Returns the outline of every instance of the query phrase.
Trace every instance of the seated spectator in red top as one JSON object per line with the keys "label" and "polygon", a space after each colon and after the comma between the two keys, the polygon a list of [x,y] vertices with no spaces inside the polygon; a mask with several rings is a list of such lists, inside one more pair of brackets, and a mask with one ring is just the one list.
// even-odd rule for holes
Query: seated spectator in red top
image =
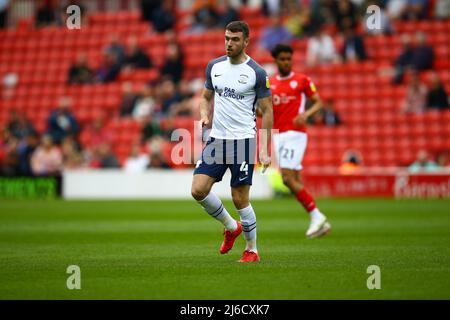
{"label": "seated spectator in red top", "polygon": [[50,135],[44,135],[41,139],[41,143],[39,147],[35,150],[31,158],[31,164],[32,170],[34,175],[41,176],[58,175],[61,171],[63,163],[63,159],[62,154],[58,147],[53,144],[53,141]]}
{"label": "seated spectator in red top", "polygon": [[113,142],[113,132],[108,128],[104,124],[104,120],[103,116],[99,116],[94,119],[89,127],[83,131],[81,136],[81,140],[87,149],[87,150],[91,152],[95,152],[101,145],[105,144],[109,144]]}
{"label": "seated spectator in red top", "polygon": [[150,58],[139,45],[136,37],[130,37],[128,41],[128,45],[127,50],[124,61],[124,66],[127,70],[142,69],[148,69],[154,66]]}
{"label": "seated spectator in red top", "polygon": [[420,78],[418,72],[411,72],[410,76],[410,80],[407,88],[406,95],[402,104],[401,108],[403,112],[414,112],[419,113],[424,111],[426,107],[427,88]]}
{"label": "seated spectator in red top", "polygon": [[93,70],[89,67],[87,59],[86,53],[80,53],[78,57],[76,62],[70,67],[68,74],[68,84],[88,84],[93,82],[94,78],[94,74]]}
{"label": "seated spectator in red top", "polygon": [[450,108],[449,98],[441,81],[436,72],[431,75],[431,87],[428,92],[426,106],[427,104],[427,108],[441,110]]}

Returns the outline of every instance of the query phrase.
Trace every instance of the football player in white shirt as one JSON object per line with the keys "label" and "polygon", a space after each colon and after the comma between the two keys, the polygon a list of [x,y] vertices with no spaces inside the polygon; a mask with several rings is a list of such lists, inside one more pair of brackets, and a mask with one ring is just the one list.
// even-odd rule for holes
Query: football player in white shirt
{"label": "football player in white shirt", "polygon": [[[246,54],[245,50],[249,42],[249,27],[244,21],[233,21],[226,26],[225,35],[226,55],[210,61],[207,66],[205,86],[200,101],[201,126],[210,126],[212,112],[211,105],[214,97],[214,110],[212,120],[212,129],[207,142],[194,172],[191,192],[193,197],[203,207],[206,212],[224,225],[224,240],[220,248],[220,253],[224,254],[231,250],[237,237],[243,232],[246,242],[246,248],[239,262],[257,262],[261,259],[258,254],[256,243],[256,218],[255,213],[249,201],[249,192],[253,173],[256,148],[256,106],[262,111],[262,132],[260,144],[259,160],[266,169],[271,161],[268,152],[268,144],[273,123],[272,98],[268,78],[265,70]],[[233,202],[240,217],[240,221],[234,220],[228,212],[221,201],[211,190],[214,183],[220,181],[228,168],[231,172],[231,179],[230,183]]]}

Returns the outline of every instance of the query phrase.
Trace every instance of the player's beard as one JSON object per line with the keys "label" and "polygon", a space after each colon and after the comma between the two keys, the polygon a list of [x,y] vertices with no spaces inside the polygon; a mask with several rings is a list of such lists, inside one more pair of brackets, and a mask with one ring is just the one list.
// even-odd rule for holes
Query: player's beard
{"label": "player's beard", "polygon": [[227,51],[227,56],[231,58],[235,58],[240,56],[244,50],[244,47],[243,46],[238,49],[237,49],[233,52],[234,51],[230,52]]}

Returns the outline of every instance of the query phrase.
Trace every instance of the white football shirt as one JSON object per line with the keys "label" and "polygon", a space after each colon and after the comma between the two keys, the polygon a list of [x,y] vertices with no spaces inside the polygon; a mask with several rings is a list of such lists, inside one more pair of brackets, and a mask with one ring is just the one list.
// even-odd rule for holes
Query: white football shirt
{"label": "white football shirt", "polygon": [[206,75],[205,88],[215,91],[214,100],[214,111],[211,131],[210,136],[217,139],[241,139],[254,138],[256,135],[256,103],[258,99],[271,96],[270,85],[266,72],[262,67],[249,57],[242,64],[232,64],[227,56],[223,56],[209,62],[206,71]]}

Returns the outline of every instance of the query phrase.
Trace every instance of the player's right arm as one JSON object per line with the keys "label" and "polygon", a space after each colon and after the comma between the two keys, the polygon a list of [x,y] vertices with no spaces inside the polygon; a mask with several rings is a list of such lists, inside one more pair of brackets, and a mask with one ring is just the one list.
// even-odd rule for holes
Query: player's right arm
{"label": "player's right arm", "polygon": [[200,98],[199,106],[200,114],[200,123],[203,128],[203,126],[207,126],[209,125],[211,110],[211,103],[214,96],[214,91],[207,88],[204,88]]}

